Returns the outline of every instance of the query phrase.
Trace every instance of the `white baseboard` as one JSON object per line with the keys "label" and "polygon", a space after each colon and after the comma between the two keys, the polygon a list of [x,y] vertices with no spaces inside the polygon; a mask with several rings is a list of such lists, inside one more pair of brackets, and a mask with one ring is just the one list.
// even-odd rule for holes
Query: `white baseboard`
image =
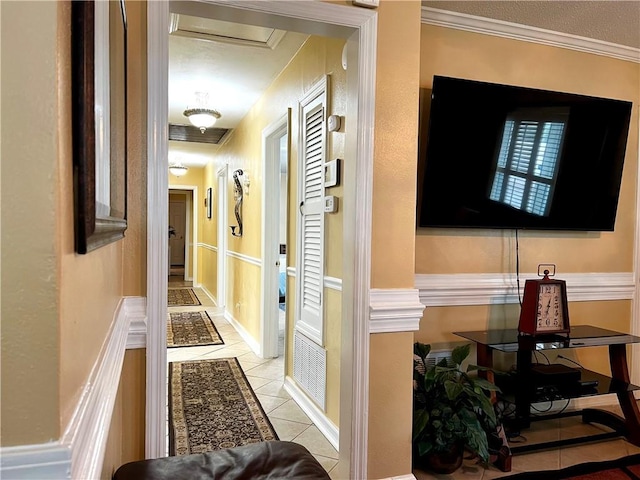
{"label": "white baseboard", "polygon": [[71,479],[71,449],[59,442],[50,442],[52,443],[7,447],[0,448],[0,477],[4,480],[30,480],[35,479],[50,480]]}
{"label": "white baseboard", "polygon": [[224,314],[224,318],[234,327],[237,332],[243,339],[257,356],[262,357],[261,352],[260,345],[258,341],[252,337],[249,333],[232,315],[229,311],[225,310]]}
{"label": "white baseboard", "polygon": [[61,439],[61,444],[69,448],[71,455],[71,479],[89,479],[100,478],[112,415],[119,384],[128,336],[130,318],[127,314],[128,301],[123,298],[115,311],[113,321],[100,352],[88,378],[73,415]]}
{"label": "white baseboard", "polygon": [[284,389],[290,394],[293,399],[337,451],[339,451],[339,429],[307,396],[297,385],[291,377],[285,377]]}

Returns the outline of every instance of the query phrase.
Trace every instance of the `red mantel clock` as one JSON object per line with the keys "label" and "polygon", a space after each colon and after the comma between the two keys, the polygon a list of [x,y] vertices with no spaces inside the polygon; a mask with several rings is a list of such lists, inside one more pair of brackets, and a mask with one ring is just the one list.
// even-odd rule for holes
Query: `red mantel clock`
{"label": "red mantel clock", "polygon": [[[543,278],[528,280],[525,283],[523,301],[521,308],[518,331],[520,335],[544,335],[570,332],[566,288],[566,281],[549,278],[549,269],[544,269]],[[538,270],[540,276],[540,267],[554,267],[551,276],[555,276],[555,265],[539,265]]]}

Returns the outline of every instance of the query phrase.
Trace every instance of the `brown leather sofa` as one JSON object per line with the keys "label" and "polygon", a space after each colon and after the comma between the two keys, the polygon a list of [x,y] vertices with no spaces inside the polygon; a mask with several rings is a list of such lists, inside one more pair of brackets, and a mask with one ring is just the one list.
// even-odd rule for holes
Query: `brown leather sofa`
{"label": "brown leather sofa", "polygon": [[113,480],[203,480],[207,479],[232,480],[270,480],[289,479],[312,480],[331,480],[324,469],[306,448],[296,443],[284,441],[268,441],[227,449],[198,454],[175,456],[131,462],[123,465],[114,473]]}

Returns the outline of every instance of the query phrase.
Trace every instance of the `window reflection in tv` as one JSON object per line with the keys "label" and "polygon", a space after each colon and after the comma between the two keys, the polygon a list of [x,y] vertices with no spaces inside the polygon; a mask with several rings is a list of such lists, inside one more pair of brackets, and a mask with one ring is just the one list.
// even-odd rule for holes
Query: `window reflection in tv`
{"label": "window reflection in tv", "polygon": [[435,76],[432,91],[424,90],[426,97],[421,109],[421,122],[429,121],[426,135],[421,132],[418,187],[418,227],[470,227],[610,231],[614,229],[631,111],[631,102],[572,94]]}

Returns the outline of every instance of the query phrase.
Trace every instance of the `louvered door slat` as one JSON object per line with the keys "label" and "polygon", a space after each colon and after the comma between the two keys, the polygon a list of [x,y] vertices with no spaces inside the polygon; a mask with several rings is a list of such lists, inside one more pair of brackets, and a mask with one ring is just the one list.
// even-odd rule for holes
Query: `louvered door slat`
{"label": "louvered door slat", "polygon": [[325,110],[326,106],[326,82],[315,86],[300,103],[300,117],[301,127],[299,153],[300,151],[298,189],[303,212],[299,217],[298,246],[298,267],[299,273],[296,277],[297,287],[296,329],[303,332],[305,336],[319,345],[323,345],[323,311],[322,296],[324,272],[324,167],[326,152]]}

